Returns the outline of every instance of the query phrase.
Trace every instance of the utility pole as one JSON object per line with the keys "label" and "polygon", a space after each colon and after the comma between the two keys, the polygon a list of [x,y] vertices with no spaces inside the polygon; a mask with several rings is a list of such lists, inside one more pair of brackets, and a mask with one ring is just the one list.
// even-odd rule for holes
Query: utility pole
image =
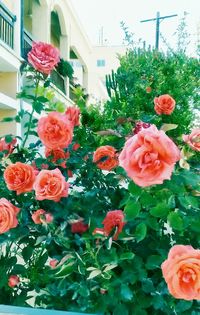
{"label": "utility pole", "polygon": [[158,51],[159,47],[159,43],[160,29],[160,22],[165,19],[175,17],[177,16],[177,14],[166,16],[160,16],[160,12],[157,12],[156,17],[156,18],[149,19],[140,21],[141,23],[146,22],[152,21],[156,21],[156,32],[155,43],[155,47]]}

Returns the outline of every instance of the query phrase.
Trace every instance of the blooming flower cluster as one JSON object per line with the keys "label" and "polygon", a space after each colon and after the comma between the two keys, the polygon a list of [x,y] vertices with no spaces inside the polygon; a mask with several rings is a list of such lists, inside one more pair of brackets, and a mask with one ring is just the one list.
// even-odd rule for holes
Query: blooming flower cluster
{"label": "blooming flower cluster", "polygon": [[[177,210],[171,211],[176,198],[181,205],[183,198],[168,196],[169,189],[165,187],[159,192],[162,198],[167,200],[167,206],[145,208],[146,196],[149,188],[141,192],[140,187],[148,187],[159,184],[163,184],[165,180],[170,180],[174,171],[176,163],[181,159],[181,153],[177,145],[165,132],[149,122],[136,121],[135,125],[130,134],[122,136],[118,133],[111,134],[120,138],[120,145],[115,141],[116,147],[110,145],[108,138],[98,146],[93,146],[91,151],[83,147],[81,140],[76,135],[75,130],[82,132],[80,117],[81,113],[78,106],[69,106],[63,114],[52,110],[46,115],[39,118],[37,126],[37,134],[44,153],[40,153],[41,165],[37,168],[36,153],[32,159],[27,155],[24,147],[12,158],[12,154],[16,147],[17,139],[7,143],[5,138],[0,139],[0,149],[7,163],[2,172],[9,198],[0,198],[0,234],[9,233],[21,223],[27,226],[27,217],[31,218],[30,225],[36,235],[38,245],[41,241],[38,236],[39,230],[44,230],[46,234],[42,240],[48,238],[48,243],[51,253],[51,242],[57,244],[59,255],[63,254],[59,247],[64,241],[66,256],[60,259],[58,255],[49,255],[47,265],[48,270],[57,278],[65,279],[74,270],[78,270],[83,278],[87,271],[92,271],[87,280],[97,277],[102,277],[102,286],[96,282],[91,291],[97,290],[105,297],[108,292],[108,281],[112,276],[112,270],[122,261],[128,258],[132,269],[132,260],[135,254],[131,252],[121,253],[122,247],[127,245],[122,242],[130,239],[139,247],[138,243],[144,239],[149,227],[156,230],[162,220],[167,227],[174,220],[175,230],[179,230],[183,223]],[[167,258],[160,266],[170,294],[177,299],[192,300],[200,300],[200,250],[188,245],[174,245],[170,250]],[[114,178],[112,185],[104,187],[104,183],[98,180],[96,186],[90,178],[84,178],[89,184],[91,191],[82,190],[80,196],[91,195],[95,199],[89,218],[85,215],[85,209],[90,206],[88,201],[81,203],[77,193],[68,198],[70,185],[65,179],[77,174],[74,166],[71,171],[68,167],[73,156],[87,165],[90,163],[96,174]],[[39,42],[34,44],[28,55],[28,60],[35,74],[42,73],[46,79],[54,69],[60,60],[59,51],[51,45]],[[126,184],[131,179],[128,189],[130,188],[130,197],[125,189],[118,194],[104,199],[106,206],[104,221],[96,220],[95,200],[99,197],[98,184],[105,194],[107,189],[114,190],[120,173],[122,173],[122,182]],[[124,300],[129,300],[137,271],[145,289],[149,292],[149,287],[145,283],[146,274],[139,271],[145,257],[144,251],[142,257],[134,267],[134,277],[128,280],[129,273],[122,272],[127,284],[121,284],[117,273],[117,282]],[[176,111],[176,102],[168,93],[155,97],[151,104],[157,115],[170,115]],[[200,128],[195,128],[190,134],[181,136],[187,150],[200,151]],[[105,256],[98,261],[99,252],[104,250],[106,238],[111,244],[113,239],[115,245],[119,246],[119,254],[116,249],[111,252],[113,263],[108,264]],[[6,279],[6,285],[14,290],[20,289],[23,281],[22,277],[12,274]],[[86,287],[81,288],[82,283],[71,283],[70,291],[74,285],[77,291],[73,298],[81,291],[82,297],[88,298],[89,294]],[[102,242],[96,253],[92,251],[88,238],[98,245]],[[120,118],[117,123],[133,123],[133,118]],[[157,259],[156,255],[152,255],[151,259],[147,263],[149,270],[153,270],[156,264],[151,265],[151,260]],[[82,271],[91,256],[93,260],[93,265]],[[79,260],[82,267],[73,268],[73,262]],[[146,92],[150,98],[153,88],[146,86]],[[154,218],[144,219],[145,215],[149,211]],[[192,197],[188,202],[198,209]],[[110,210],[112,202],[120,205],[112,208],[119,210]],[[70,246],[74,246],[72,255],[68,253]],[[30,206],[30,214],[25,214],[25,209]],[[31,206],[24,201],[23,197],[32,202]],[[125,145],[121,149],[121,141],[125,138]],[[73,191],[74,181],[70,179],[71,187]],[[152,193],[150,201],[156,199]],[[58,229],[55,221],[59,221],[60,225]],[[78,173],[76,180],[79,181],[81,177]],[[159,237],[163,231],[159,227]],[[31,264],[35,264],[36,254]],[[63,291],[67,290],[63,281]],[[67,237],[64,233],[65,228],[68,232]],[[83,257],[78,254],[78,247]],[[89,174],[88,169],[83,176]],[[99,266],[102,259],[103,267]],[[82,261],[86,255],[86,262]],[[89,162],[92,154],[92,163]],[[169,228],[171,236],[173,231]],[[60,232],[61,238],[57,239]],[[136,197],[135,191],[139,193]]]}

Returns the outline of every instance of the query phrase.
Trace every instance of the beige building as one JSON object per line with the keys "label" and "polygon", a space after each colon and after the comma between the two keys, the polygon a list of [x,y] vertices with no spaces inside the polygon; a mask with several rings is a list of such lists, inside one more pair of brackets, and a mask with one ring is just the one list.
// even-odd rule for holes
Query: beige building
{"label": "beige building", "polygon": [[[92,47],[74,10],[69,0],[0,0],[0,119],[6,116],[15,115],[18,110],[23,107],[30,112],[30,105],[16,99],[16,93],[20,90],[23,83],[19,71],[21,64],[26,56],[31,47],[33,41],[41,41],[51,43],[59,49],[62,58],[71,62],[73,66],[75,75],[78,79],[79,83],[84,87],[89,95],[91,100],[100,101],[104,100],[108,98],[107,92],[105,86],[105,74],[110,73],[111,69],[116,69],[119,65],[116,54],[120,51],[113,47]],[[74,102],[69,98],[71,97],[69,80],[62,77],[58,72],[54,71],[52,78],[54,91],[57,99],[63,102],[68,106]],[[21,135],[21,125],[14,122],[10,123],[1,123],[0,128],[0,137],[7,132]]]}

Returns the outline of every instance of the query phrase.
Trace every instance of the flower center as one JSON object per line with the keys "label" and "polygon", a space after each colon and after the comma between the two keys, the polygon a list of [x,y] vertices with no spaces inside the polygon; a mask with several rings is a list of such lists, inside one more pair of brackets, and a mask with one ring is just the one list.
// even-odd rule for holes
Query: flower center
{"label": "flower center", "polygon": [[196,277],[196,276],[195,272],[191,269],[184,271],[181,276],[182,281],[185,283],[190,283],[191,281],[195,281]]}

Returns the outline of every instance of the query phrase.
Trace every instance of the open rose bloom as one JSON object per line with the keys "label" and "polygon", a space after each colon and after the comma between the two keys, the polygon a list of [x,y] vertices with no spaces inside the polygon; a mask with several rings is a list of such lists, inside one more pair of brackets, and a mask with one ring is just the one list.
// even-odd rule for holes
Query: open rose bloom
{"label": "open rose bloom", "polygon": [[64,177],[59,169],[56,169],[52,170],[42,170],[37,176],[33,187],[35,191],[36,197],[36,199],[41,201],[46,199],[48,200],[52,200],[56,202],[59,202],[62,197],[66,197],[68,196],[68,192],[69,184],[65,181],[65,177]]}
{"label": "open rose bloom", "polygon": [[16,164],[11,164],[5,169],[4,176],[5,181],[9,190],[11,190],[15,191],[18,195],[23,193],[30,192],[33,188],[33,184],[35,180],[35,170],[33,166],[19,162],[14,163]]}
{"label": "open rose bloom", "polygon": [[115,229],[113,237],[114,240],[117,240],[119,236],[119,235],[122,231],[125,224],[124,219],[124,215],[123,211],[119,210],[112,210],[114,211],[109,211],[106,216],[102,223],[105,226],[102,228],[96,228],[93,233],[94,234],[100,234],[108,237],[113,230]]}
{"label": "open rose bloom", "polygon": [[35,211],[32,215],[32,219],[36,225],[37,224],[50,223],[53,221],[53,217],[49,212],[48,214],[45,210],[41,209],[39,209]]}
{"label": "open rose bloom", "polygon": [[38,125],[38,130],[37,128],[38,135],[43,144],[49,149],[56,150],[60,149],[67,148],[72,141],[73,133],[73,127],[72,122],[68,120],[66,115],[61,114],[57,112],[52,112],[47,115],[47,116],[40,118]]}
{"label": "open rose bloom", "polygon": [[187,135],[183,135],[183,141],[189,145],[193,150],[200,152],[200,128],[195,128],[197,129],[192,130],[191,134]]}
{"label": "open rose bloom", "polygon": [[130,178],[138,185],[142,187],[150,186],[156,184],[162,184],[165,179],[170,179],[176,162],[180,159],[180,152],[178,148],[174,143],[164,132],[157,129],[155,125],[153,125],[146,129],[143,129],[137,134],[132,137],[126,142],[124,147],[122,151],[119,156],[119,163],[125,170]]}
{"label": "open rose bloom", "polygon": [[192,246],[178,245],[174,245],[169,252],[167,260],[163,262],[161,267],[164,278],[168,286],[168,289],[171,295],[178,299],[191,300],[200,300],[200,250],[195,250]]}
{"label": "open rose bloom", "polygon": [[49,75],[51,72],[53,70],[60,60],[60,54],[58,49],[52,45],[47,43],[39,42],[37,43],[33,43],[31,51],[28,54],[28,62],[38,71],[45,74]]}
{"label": "open rose bloom", "polygon": [[19,213],[20,209],[15,206],[11,203],[5,198],[1,198],[0,201],[0,234],[4,233],[8,231],[13,228],[15,228],[18,224],[17,214]]}
{"label": "open rose bloom", "polygon": [[102,146],[97,149],[94,153],[93,158],[93,162],[97,164],[98,168],[101,168],[99,169],[110,171],[117,166],[118,166],[118,156],[117,156],[115,148],[111,146],[105,145],[107,146]]}
{"label": "open rose bloom", "polygon": [[165,94],[158,97],[154,98],[154,103],[155,107],[154,108],[157,114],[159,115],[163,114],[168,115],[172,114],[173,110],[174,111],[176,103],[174,99],[169,95],[167,94]]}

